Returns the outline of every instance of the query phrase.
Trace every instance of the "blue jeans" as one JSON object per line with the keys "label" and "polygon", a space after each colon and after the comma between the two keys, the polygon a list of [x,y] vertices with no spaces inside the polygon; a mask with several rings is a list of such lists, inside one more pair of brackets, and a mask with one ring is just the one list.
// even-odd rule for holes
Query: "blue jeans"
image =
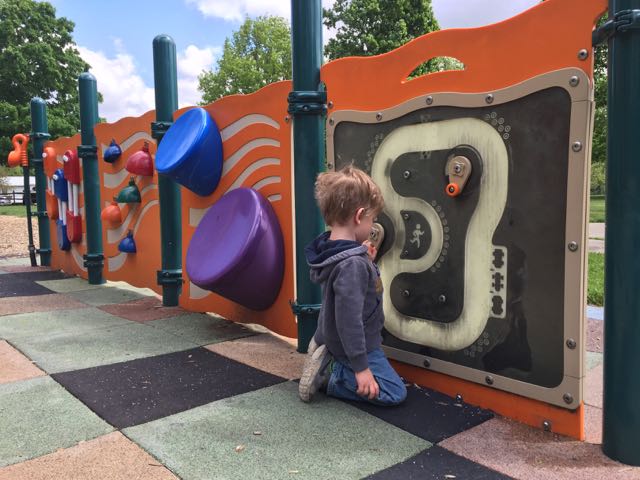
{"label": "blue jeans", "polygon": [[327,387],[327,394],[333,397],[356,401],[361,401],[384,406],[398,405],[404,401],[407,395],[406,388],[402,380],[389,363],[382,349],[378,348],[367,354],[370,369],[379,387],[379,394],[377,398],[370,400],[357,394],[357,384],[354,372],[351,367],[333,359],[332,372]]}

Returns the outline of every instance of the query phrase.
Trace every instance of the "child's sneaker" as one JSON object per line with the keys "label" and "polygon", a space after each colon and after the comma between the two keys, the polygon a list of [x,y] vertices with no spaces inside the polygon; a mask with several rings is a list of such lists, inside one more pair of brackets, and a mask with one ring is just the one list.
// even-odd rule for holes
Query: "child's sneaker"
{"label": "child's sneaker", "polygon": [[330,373],[328,368],[332,357],[324,344],[317,347],[313,339],[309,346],[307,358],[305,362],[301,379],[299,385],[299,396],[302,401],[309,402],[317,391],[328,384]]}

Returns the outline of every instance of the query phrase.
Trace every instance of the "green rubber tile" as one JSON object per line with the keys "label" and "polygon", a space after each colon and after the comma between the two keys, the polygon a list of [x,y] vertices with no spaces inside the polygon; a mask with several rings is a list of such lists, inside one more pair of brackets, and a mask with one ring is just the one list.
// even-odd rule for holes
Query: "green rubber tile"
{"label": "green rubber tile", "polygon": [[31,265],[29,257],[6,257],[4,258],[0,258],[0,268],[4,266],[16,266]]}
{"label": "green rubber tile", "polygon": [[132,291],[119,288],[103,286],[100,288],[91,289],[73,292],[68,294],[75,299],[91,306],[100,306],[110,304],[117,304],[139,299],[145,297],[145,295]]}
{"label": "green rubber tile", "polygon": [[0,445],[0,467],[20,462],[75,445],[82,441],[92,439],[111,432],[113,428],[103,421],[62,387],[48,376],[0,385]]}
{"label": "green rubber tile", "polygon": [[589,371],[603,363],[603,354],[596,352],[586,352],[585,358],[586,364],[586,370]]}
{"label": "green rubber tile", "polygon": [[99,285],[92,285],[86,280],[79,277],[74,278],[71,278],[59,280],[55,280],[37,281],[38,284],[58,293],[67,293],[98,288],[102,287]]}
{"label": "green rubber tile", "polygon": [[147,325],[166,331],[186,339],[201,346],[204,345],[217,343],[254,335],[256,334],[243,326],[211,315],[196,313],[195,314],[181,315],[153,321],[147,322]]}
{"label": "green rubber tile", "polygon": [[116,288],[129,291],[137,293],[144,296],[158,296],[158,294],[153,290],[149,288],[140,287],[136,287],[127,283],[123,281],[108,281],[105,286],[110,287]]}
{"label": "green rubber tile", "polygon": [[27,356],[37,363],[39,367],[49,373],[56,373],[92,367],[185,350],[196,347],[196,345],[184,339],[140,323],[126,321],[128,325],[120,325],[80,332],[65,332],[47,336],[27,337],[15,339],[12,343]]}
{"label": "green rubber tile", "polygon": [[51,336],[59,333],[70,332],[74,334],[79,334],[88,330],[119,325],[127,325],[133,323],[95,308],[88,307],[70,310],[54,310],[46,312],[37,312],[0,316],[0,338],[11,340],[27,337]]}
{"label": "green rubber tile", "polygon": [[158,459],[180,477],[186,479],[206,479],[210,478],[223,479],[249,478],[253,480],[283,478],[310,479],[359,479],[400,462],[431,446],[429,442],[425,441],[344,403],[321,395],[311,405],[299,401],[296,383],[288,382],[218,401],[122,431]]}

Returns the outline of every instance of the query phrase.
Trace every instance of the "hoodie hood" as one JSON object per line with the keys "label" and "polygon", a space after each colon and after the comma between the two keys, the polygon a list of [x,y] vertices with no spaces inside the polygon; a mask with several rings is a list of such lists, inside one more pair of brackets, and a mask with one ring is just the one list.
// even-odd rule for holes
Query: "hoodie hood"
{"label": "hoodie hood", "polygon": [[347,240],[329,240],[330,232],[325,232],[319,236],[315,240],[305,247],[305,254],[307,262],[311,269],[311,280],[316,283],[323,281],[329,274],[335,264],[342,260],[351,256],[366,254],[367,247],[355,241]]}

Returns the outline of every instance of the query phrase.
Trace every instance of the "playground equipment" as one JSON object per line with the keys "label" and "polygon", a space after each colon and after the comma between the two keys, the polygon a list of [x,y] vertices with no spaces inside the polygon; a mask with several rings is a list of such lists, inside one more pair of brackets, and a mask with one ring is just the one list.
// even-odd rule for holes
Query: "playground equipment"
{"label": "playground equipment", "polygon": [[[512,19],[482,28],[439,31],[416,39],[393,52],[374,57],[338,59],[321,67],[320,1],[292,1],[293,80],[271,84],[251,95],[226,97],[201,108],[177,109],[175,45],[165,34],[153,40],[157,110],[110,124],[98,124],[94,79],[86,73],[81,79],[82,145],[78,136],[47,143],[46,171],[50,175],[55,152],[79,149],[84,187],[72,201],[71,215],[84,210],[86,239],[53,250],[51,265],[98,283],[104,279],[121,280],[162,293],[164,303],[198,311],[214,311],[234,321],[260,323],[278,333],[297,337],[303,352],[315,330],[320,294],[310,282],[301,249],[324,227],[312,197],[313,184],[324,159],[325,127],[328,169],[352,163],[370,173],[383,190],[387,206],[378,219],[379,263],[385,286],[385,350],[405,378],[538,427],[584,439],[583,410],[586,235],[590,148],[593,111],[592,27],[606,8],[605,0],[549,0]],[[615,459],[640,464],[635,446],[640,438],[640,420],[632,400],[640,388],[634,376],[640,354],[630,343],[640,332],[625,323],[640,313],[640,299],[625,293],[640,275],[632,249],[640,231],[637,219],[619,199],[620,192],[635,192],[639,171],[635,164],[619,168],[618,133],[611,140],[608,210],[618,231],[632,232],[622,238],[608,228],[607,241],[617,252],[607,256],[607,345],[604,450]],[[640,18],[632,0],[612,2],[613,21],[593,36],[611,33],[613,58],[629,58],[639,39],[631,36]],[[629,139],[640,122],[637,104],[625,99],[640,73],[625,75],[613,70],[610,105]],[[454,57],[464,64],[463,70],[441,72],[409,79],[416,67],[436,56]],[[63,203],[59,203],[58,227],[67,214]],[[58,183],[68,175],[57,166]],[[65,194],[53,181],[56,197]],[[291,137],[296,161],[291,165]]]}

